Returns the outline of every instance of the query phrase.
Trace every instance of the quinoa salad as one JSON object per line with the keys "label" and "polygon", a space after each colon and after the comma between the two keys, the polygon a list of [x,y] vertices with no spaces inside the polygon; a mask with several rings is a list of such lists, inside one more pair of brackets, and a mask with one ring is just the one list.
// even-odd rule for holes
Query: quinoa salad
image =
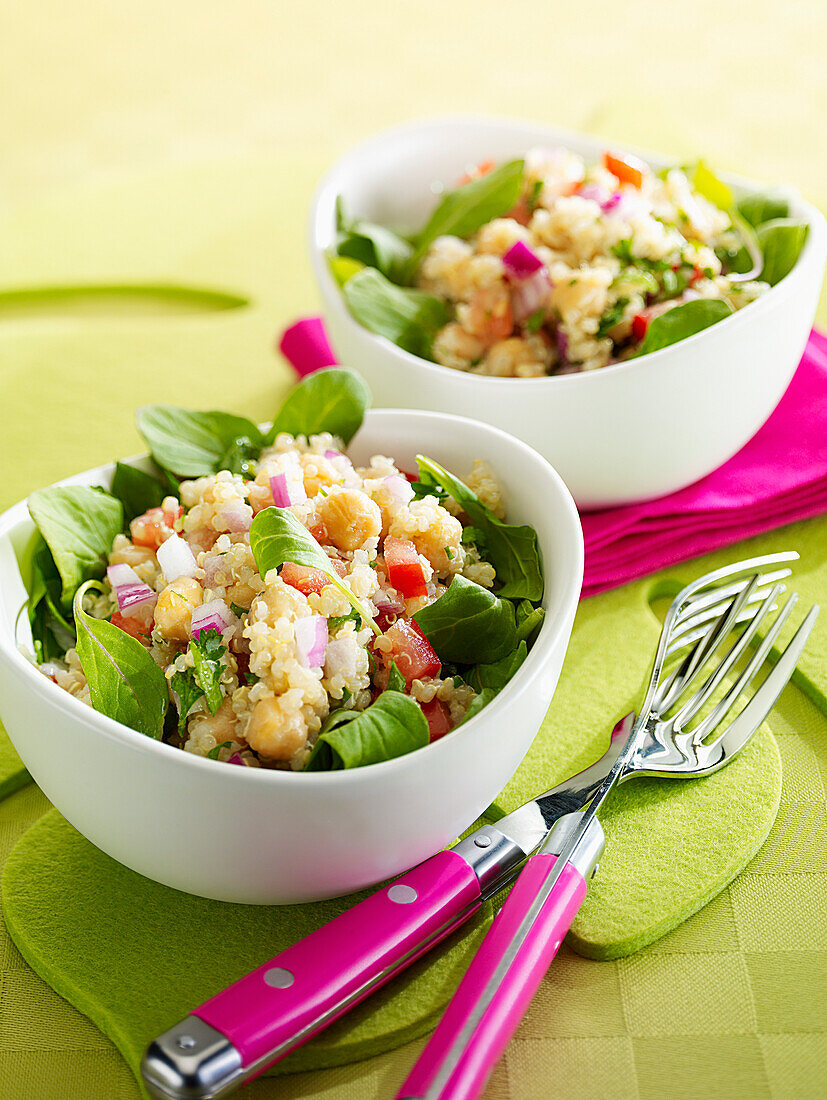
{"label": "quinoa salad", "polygon": [[428,457],[418,456],[418,471],[402,470],[390,455],[374,454],[364,466],[352,463],[345,446],[359,426],[370,394],[357,374],[333,368],[313,375],[292,391],[267,435],[244,418],[150,405],[138,411],[138,423],[154,458],[152,470],[117,464],[111,487],[59,486],[34,493],[28,503],[37,531],[21,565],[30,595],[27,607],[37,665],[44,674],[79,700],[136,729],[195,755],[247,767],[325,770],[375,763],[429,744],[479,712],[519,668],[542,622],[542,573],[534,529],[504,523],[506,503],[494,473],[478,458],[461,481]]}
{"label": "quinoa salad", "polygon": [[411,352],[443,366],[487,377],[532,378],[594,370],[669,346],[731,315],[762,295],[794,267],[806,235],[806,224],[790,218],[787,200],[778,194],[753,194],[740,199],[702,163],[657,172],[633,156],[608,152],[594,165],[567,148],[533,148],[522,159],[499,164],[489,160],[470,168],[440,201],[422,231],[406,236],[349,216],[340,205],[336,251],[330,262],[352,315],[365,326]]}

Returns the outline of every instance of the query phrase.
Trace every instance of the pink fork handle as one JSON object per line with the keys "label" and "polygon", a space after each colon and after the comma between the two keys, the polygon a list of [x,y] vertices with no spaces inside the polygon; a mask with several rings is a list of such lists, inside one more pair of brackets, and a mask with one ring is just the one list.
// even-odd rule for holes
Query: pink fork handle
{"label": "pink fork handle", "polygon": [[[518,930],[540,891],[554,871],[557,856],[541,853],[530,858],[488,933],[440,1023],[397,1096],[399,1100],[472,1100],[480,1095],[489,1076],[518,1025],[582,903],[586,893],[586,880],[570,862],[565,865],[559,878],[515,953],[512,945]],[[496,976],[497,989],[475,1027],[470,1018],[486,989]],[[462,1049],[451,1069],[451,1050]],[[513,958],[507,963],[509,948]]]}
{"label": "pink fork handle", "polygon": [[224,1035],[241,1055],[242,1065],[259,1073],[338,1018],[455,929],[480,903],[480,886],[474,871],[460,855],[444,850],[275,957],[202,1005],[192,1013]]}

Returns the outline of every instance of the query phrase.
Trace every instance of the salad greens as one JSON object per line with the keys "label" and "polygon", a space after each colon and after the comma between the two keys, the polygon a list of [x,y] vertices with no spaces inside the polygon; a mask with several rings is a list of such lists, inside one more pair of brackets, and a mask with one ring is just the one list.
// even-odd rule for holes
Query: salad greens
{"label": "salad greens", "polygon": [[117,462],[112,481],[111,494],[119,500],[123,506],[124,520],[127,525],[134,518],[147,512],[150,508],[159,507],[167,493],[167,489],[158,478],[138,468]]}
{"label": "salad greens", "polygon": [[330,557],[291,510],[274,506],[263,510],[254,517],[250,530],[250,544],[258,571],[263,579],[267,573],[289,562],[320,571],[330,578],[330,582],[348,599],[352,606],[377,635],[381,632],[366,608],[344,583],[333,568]]}
{"label": "salad greens", "polygon": [[446,304],[438,298],[423,291],[395,285],[376,269],[365,267],[350,278],[343,287],[344,297],[353,316],[369,330],[388,339],[405,350],[422,357],[429,357],[434,334],[450,320],[450,311]]}
{"label": "salad greens", "polygon": [[414,251],[411,243],[385,227],[360,219],[347,219],[340,198],[337,202],[337,252],[340,257],[353,259],[363,265],[375,268],[394,282],[404,281]]}
{"label": "salad greens", "polygon": [[336,710],[327,719],[313,748],[306,767],[307,771],[326,771],[357,767],[388,760],[426,746],[429,741],[428,723],[421,709],[413,699],[397,690],[385,690],[365,711]]}
{"label": "salad greens", "polygon": [[76,590],[84,581],[101,577],[105,570],[108,554],[115,536],[121,532],[123,525],[123,508],[120,502],[100,488],[85,486],[53,486],[35,491],[28,499],[29,512],[45,541],[61,579],[61,603],[64,608],[70,608]]}
{"label": "salad greens", "polygon": [[773,287],[790,272],[795,265],[806,241],[808,230],[808,224],[802,220],[778,217],[759,224],[756,232],[763,259],[763,267],[759,278]]}
{"label": "salad greens", "polygon": [[336,368],[328,368],[311,374],[289,393],[276,415],[271,428],[264,439],[270,445],[281,431],[296,436],[302,435],[309,439],[311,435],[327,432],[341,439],[347,445],[360,428],[371,399],[370,391],[361,377],[352,371]]}
{"label": "salad greens", "polygon": [[501,586],[497,595],[513,598],[524,598],[537,603],[542,597],[544,586],[536,531],[528,525],[512,525],[499,520],[462,481],[425,456],[417,454],[420,482],[440,488],[455,500],[484,538],[488,557],[494,566]]}
{"label": "salad greens", "polygon": [[92,617],[83,610],[82,603],[84,595],[95,581],[86,581],[77,591],[74,598],[73,610],[77,633],[76,649],[89,687],[90,696],[95,709],[115,720],[155,739],[161,739],[168,702],[167,683],[163,671],[155,662],[149,652],[139,641],[106,620]]}
{"label": "salad greens", "polygon": [[[114,469],[111,493],[100,487],[58,486],[31,494],[29,508],[37,529],[21,557],[21,570],[28,592],[27,611],[38,663],[64,658],[68,648],[76,648],[95,709],[155,739],[187,738],[187,717],[198,704],[215,716],[227,695],[222,681],[229,650],[215,625],[183,639],[177,653],[187,655],[193,666],[182,670],[167,658],[166,672],[155,660],[158,638],[149,619],[130,621],[108,597],[109,589],[101,583],[114,540],[131,520],[160,505],[176,477],[205,475],[235,461],[240,472],[280,430],[306,436],[329,431],[347,443],[360,427],[370,394],[358,374],[335,368],[311,375],[287,397],[266,436],[245,418],[217,412],[192,412],[167,406],[144,406],[137,420],[151,448],[160,476],[119,462]],[[543,578],[536,532],[531,527],[503,523],[463,481],[429,458],[418,455],[419,475],[415,497],[453,498],[468,518],[461,541],[491,561],[497,572],[496,588],[491,591],[458,574],[438,599],[412,616],[420,635],[409,630],[420,666],[470,684],[479,693],[466,717],[476,715],[519,668],[542,621]],[[313,771],[365,766],[427,745],[435,713],[427,714],[411,695],[399,664],[414,657],[402,647],[388,669],[386,687],[381,677],[372,689],[380,692],[365,710],[356,711],[348,690],[327,717],[306,767]],[[290,509],[272,506],[255,514],[249,532],[251,551],[261,578],[288,563],[319,571],[348,598],[352,611],[328,619],[327,630],[336,633],[350,620],[382,633],[365,603],[356,597],[335,569],[327,551]],[[108,595],[90,612],[86,594],[97,590]],[[250,609],[231,604],[231,611],[243,618]],[[257,677],[240,669],[244,684],[251,685]],[[434,652],[422,652],[426,639]]]}
{"label": "salad greens", "polygon": [[708,299],[700,298],[685,302],[656,317],[650,322],[645,336],[636,353],[636,357],[645,355],[677,343],[714,324],[733,313],[733,308],[721,299]]}
{"label": "salad greens", "polygon": [[517,645],[514,604],[458,574],[453,579],[446,592],[432,604],[416,612],[413,618],[443,662],[470,664],[494,662],[513,652]]}

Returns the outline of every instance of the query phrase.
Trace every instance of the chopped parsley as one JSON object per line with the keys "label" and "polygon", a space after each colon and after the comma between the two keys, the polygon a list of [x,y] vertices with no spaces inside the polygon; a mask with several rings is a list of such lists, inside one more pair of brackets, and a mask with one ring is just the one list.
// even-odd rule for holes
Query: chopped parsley
{"label": "chopped parsley", "polygon": [[215,627],[199,632],[198,637],[189,642],[189,649],[193,658],[195,678],[206,699],[211,714],[215,714],[221,705],[222,697],[220,677],[224,667],[222,659],[228,650]]}
{"label": "chopped parsley", "polygon": [[444,548],[445,553],[449,561],[450,560],[454,560],[456,554],[454,550],[447,544]]}
{"label": "chopped parsley", "polygon": [[395,661],[393,661],[390,668],[388,680],[387,690],[392,691],[405,692],[407,684],[404,677],[399,670]]}
{"label": "chopped parsley", "polygon": [[187,716],[194,705],[205,694],[197,683],[193,670],[188,670],[184,672],[178,671],[173,674],[170,683],[171,687],[179,697],[178,720],[178,732],[180,736],[184,737]]}
{"label": "chopped parsley", "polygon": [[231,602],[230,607],[233,612],[236,616],[241,617],[249,613],[249,609],[240,606],[233,602]]}
{"label": "chopped parsley", "polygon": [[219,759],[220,750],[223,748],[227,748],[231,747],[232,743],[231,741],[227,741],[218,745],[217,745],[207,754],[207,758],[215,760]]}
{"label": "chopped parsley", "polygon": [[463,546],[474,546],[479,550],[480,554],[484,556],[487,546],[483,532],[479,528],[469,525],[463,528],[461,542]]}
{"label": "chopped parsley", "polygon": [[543,181],[540,179],[534,181],[527,197],[526,202],[529,212],[533,213],[539,200],[539,198],[543,188]]}
{"label": "chopped parsley", "polygon": [[530,315],[524,323],[525,330],[530,333],[537,333],[543,324],[545,319],[545,309],[540,306],[534,313]]}
{"label": "chopped parsley", "polygon": [[411,489],[413,490],[415,499],[422,499],[427,496],[435,496],[440,503],[444,502],[448,495],[446,491],[439,486],[420,481],[411,482]]}
{"label": "chopped parsley", "polygon": [[629,300],[627,297],[620,297],[605,311],[600,320],[597,330],[596,335],[598,339],[606,337],[613,328],[620,323]]}
{"label": "chopped parsley", "polygon": [[332,616],[328,618],[328,630],[332,633],[340,629],[347,622],[352,621],[356,623],[358,628],[362,622],[362,617],[356,609],[351,609],[347,615]]}

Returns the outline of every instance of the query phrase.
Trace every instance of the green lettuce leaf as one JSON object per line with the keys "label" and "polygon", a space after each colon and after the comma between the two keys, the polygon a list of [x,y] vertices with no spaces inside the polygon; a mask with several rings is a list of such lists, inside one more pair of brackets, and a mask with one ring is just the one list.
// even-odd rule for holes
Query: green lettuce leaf
{"label": "green lettuce leaf", "polygon": [[265,439],[266,444],[271,444],[279,432],[286,432],[294,436],[302,435],[308,438],[312,435],[327,432],[339,438],[347,445],[361,426],[371,399],[371,393],[366,383],[356,372],[338,368],[327,368],[310,374],[290,392],[279,410]]}
{"label": "green lettuce leaf", "polygon": [[368,330],[389,340],[404,350],[423,358],[430,358],[433,339],[437,331],[450,320],[450,310],[443,301],[423,291],[395,285],[374,268],[365,268],[348,279],[343,288],[344,299],[353,317]]}
{"label": "green lettuce leaf", "polygon": [[413,617],[442,661],[461,664],[495,663],[517,647],[514,604],[458,574],[443,594],[433,603],[416,612]]}
{"label": "green lettuce leaf", "polygon": [[306,767],[307,771],[326,771],[365,766],[398,757],[429,744],[429,730],[427,721],[421,709],[413,699],[395,690],[384,691],[364,712],[337,710],[329,717],[312,750]]}
{"label": "green lettuce leaf", "polygon": [[636,355],[642,356],[672,345],[724,319],[733,313],[732,308],[721,299],[706,299],[700,298],[685,302],[674,307],[652,320]]}

